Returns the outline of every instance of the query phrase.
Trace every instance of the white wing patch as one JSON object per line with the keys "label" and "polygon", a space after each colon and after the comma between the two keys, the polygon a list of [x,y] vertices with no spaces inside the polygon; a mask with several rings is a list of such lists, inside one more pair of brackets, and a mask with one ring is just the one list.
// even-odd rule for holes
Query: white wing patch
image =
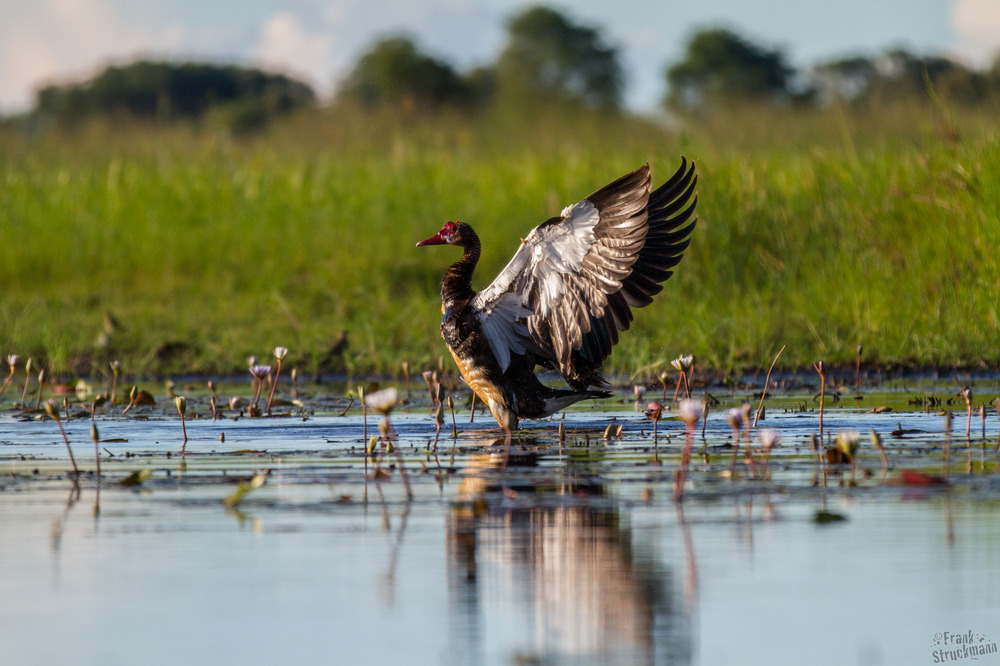
{"label": "white wing patch", "polygon": [[[566,290],[564,275],[580,273],[583,260],[595,242],[594,229],[600,220],[599,210],[589,201],[585,200],[562,209],[562,220],[536,228],[529,234],[511,260],[490,285],[475,296],[471,304],[478,312],[482,330],[501,369],[505,371],[509,366],[512,354],[525,354],[528,345],[534,345],[525,319],[532,316],[545,319],[557,308]],[[527,307],[527,301],[534,294],[533,310]]]}
{"label": "white wing patch", "polygon": [[522,305],[520,297],[515,292],[507,292],[498,300],[480,310],[478,315],[482,330],[502,371],[506,371],[511,362],[511,353],[522,355],[526,352],[525,342],[530,335],[524,320],[534,313]]}
{"label": "white wing patch", "polygon": [[584,200],[562,210],[563,221],[559,224],[538,228],[529,235],[527,242],[533,245],[530,263],[530,278],[525,293],[529,293],[533,284],[537,289],[537,315],[546,318],[559,303],[565,291],[564,274],[579,273],[584,258],[595,241],[594,228],[600,220],[599,211],[590,201]]}

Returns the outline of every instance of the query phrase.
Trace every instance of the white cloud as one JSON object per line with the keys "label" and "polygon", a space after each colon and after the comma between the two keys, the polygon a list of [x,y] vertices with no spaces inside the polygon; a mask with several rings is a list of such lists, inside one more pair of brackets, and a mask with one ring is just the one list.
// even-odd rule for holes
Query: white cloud
{"label": "white cloud", "polygon": [[951,11],[951,24],[958,38],[956,49],[959,54],[978,65],[986,65],[1000,50],[1000,2],[996,0],[953,0]]}
{"label": "white cloud", "polygon": [[258,44],[255,50],[255,59],[266,66],[288,71],[290,74],[305,78],[314,86],[321,95],[329,94],[333,83],[330,77],[334,44],[333,36],[327,32],[310,32],[296,15],[289,12],[280,12],[268,18],[262,27]]}
{"label": "white cloud", "polygon": [[39,2],[24,2],[17,0],[1,0],[0,11],[5,20],[0,24],[0,111],[24,110],[32,104],[34,91],[39,85],[57,79],[88,74],[111,59],[131,57],[141,52],[170,49],[180,43],[184,33],[176,26],[165,26],[155,31],[129,26],[120,21],[108,0],[43,0]]}

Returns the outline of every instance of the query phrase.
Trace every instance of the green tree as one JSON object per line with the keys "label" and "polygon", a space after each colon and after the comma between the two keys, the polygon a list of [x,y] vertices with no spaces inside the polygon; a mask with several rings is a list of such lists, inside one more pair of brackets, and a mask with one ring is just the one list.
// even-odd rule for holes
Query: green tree
{"label": "green tree", "polygon": [[877,70],[874,62],[869,58],[862,56],[853,56],[820,63],[813,68],[812,77],[816,86],[820,92],[821,102],[836,99],[847,101],[852,101],[866,95],[877,76]]}
{"label": "green tree", "polygon": [[339,94],[342,98],[353,99],[370,106],[386,104],[423,109],[430,109],[448,103],[465,103],[471,99],[471,89],[449,64],[422,53],[409,37],[395,36],[379,40],[361,56],[341,85]]}
{"label": "green tree", "polygon": [[178,119],[199,117],[211,109],[226,109],[227,113],[239,108],[239,115],[251,114],[264,121],[269,117],[315,102],[314,92],[308,85],[283,75],[234,66],[223,66],[201,63],[179,63],[139,61],[127,65],[108,67],[92,79],[79,83],[45,87],[39,91],[34,114],[39,117],[50,118],[63,123],[71,123],[93,116],[152,118],[169,121]]}
{"label": "green tree", "polygon": [[917,55],[903,49],[896,49],[884,53],[877,62],[878,77],[872,83],[872,94],[878,95],[881,99],[906,101],[926,99],[932,94],[952,102],[975,104],[986,98],[989,91],[989,74],[968,69],[947,57]]}
{"label": "green tree", "polygon": [[554,99],[578,103],[590,108],[616,109],[620,106],[623,87],[623,73],[616,49],[605,42],[597,29],[574,23],[557,11],[543,6],[534,6],[517,14],[508,21],[508,42],[498,60],[497,69],[498,94],[522,101],[526,98],[538,100]]}
{"label": "green tree", "polygon": [[762,48],[728,29],[717,28],[699,31],[689,40],[683,59],[669,67],[666,73],[669,89],[667,104],[676,108],[695,107],[708,103],[738,99],[749,99],[761,101],[783,101],[793,97],[789,87],[794,70],[787,64],[784,52]]}

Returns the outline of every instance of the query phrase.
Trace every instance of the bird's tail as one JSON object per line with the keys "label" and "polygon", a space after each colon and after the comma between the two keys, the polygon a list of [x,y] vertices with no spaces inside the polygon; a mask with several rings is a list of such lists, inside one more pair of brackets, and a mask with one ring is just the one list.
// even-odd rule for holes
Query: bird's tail
{"label": "bird's tail", "polygon": [[544,400],[544,412],[543,416],[549,416],[577,402],[588,399],[595,399],[612,397],[612,393],[605,391],[588,390],[584,391],[566,390],[553,390],[551,395]]}

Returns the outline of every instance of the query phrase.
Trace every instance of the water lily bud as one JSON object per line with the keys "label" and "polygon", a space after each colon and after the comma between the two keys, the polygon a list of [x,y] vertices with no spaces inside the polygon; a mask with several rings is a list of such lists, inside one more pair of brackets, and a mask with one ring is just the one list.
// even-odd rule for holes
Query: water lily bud
{"label": "water lily bud", "polygon": [[877,450],[882,451],[883,449],[881,438],[877,432],[872,429],[869,434],[871,443]]}
{"label": "water lily bud", "polygon": [[288,352],[287,348],[278,346],[273,349],[273,354],[278,361],[280,361],[284,359]]}
{"label": "water lily bud", "polygon": [[44,408],[47,414],[53,419],[57,421],[61,420],[58,407],[56,403],[53,399],[49,399],[44,403]]}
{"label": "water lily bud", "polygon": [[186,412],[186,398],[183,396],[176,396],[175,401],[176,407],[181,416],[184,416]]}

